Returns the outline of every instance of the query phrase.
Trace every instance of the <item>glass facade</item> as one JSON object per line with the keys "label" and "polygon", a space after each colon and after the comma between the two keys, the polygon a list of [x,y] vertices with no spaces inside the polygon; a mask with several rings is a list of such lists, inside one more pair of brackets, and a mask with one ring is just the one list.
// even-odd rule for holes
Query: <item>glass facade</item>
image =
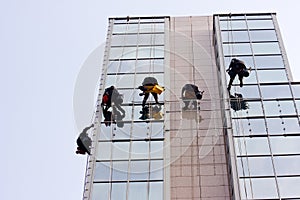
{"label": "glass facade", "polygon": [[[290,82],[287,68],[284,62],[285,59],[282,45],[280,45],[279,31],[276,25],[276,18],[275,14],[266,14],[246,15],[225,15],[217,16],[220,30],[220,41],[216,42],[222,45],[223,55],[219,54],[219,60],[223,59],[224,67],[219,70],[225,70],[229,65],[232,58],[236,58],[244,61],[247,67],[251,67],[250,77],[244,77],[244,86],[240,88],[238,77],[233,83],[231,94],[234,93],[242,94],[244,100],[247,104],[247,109],[235,110],[231,108],[230,112],[236,159],[241,199],[300,199],[300,192],[296,188],[300,181],[300,173],[296,163],[300,163],[299,150],[297,143],[300,138],[299,115],[299,108],[297,104],[299,97],[299,86]],[[227,74],[226,79],[226,84],[230,81]]]}
{"label": "glass facade", "polygon": [[[151,118],[146,121],[141,118],[142,103],[143,97],[138,94],[142,92],[137,88],[142,84],[144,77],[155,77],[160,85],[164,86],[164,39],[165,35],[164,31],[165,19],[161,18],[146,19],[140,18],[127,20],[115,18],[117,19],[110,19],[110,28],[108,49],[107,66],[104,72],[105,76],[103,89],[114,85],[123,97],[122,107],[125,111],[125,115],[122,120],[116,120],[116,123],[107,124],[102,121],[97,134],[99,136],[98,140],[93,177],[92,195],[90,199],[95,200],[105,199],[126,200],[142,200],[140,199],[156,200],[163,199],[163,191],[164,175],[163,171],[164,161],[164,119],[162,114],[160,118]],[[159,101],[163,105],[159,105],[160,113],[164,113],[164,94],[159,95]],[[154,102],[152,95],[147,102]]]}
{"label": "glass facade", "polygon": [[[224,14],[199,17],[140,17],[110,18],[104,58],[103,72],[100,85],[97,115],[95,120],[98,126],[92,155],[88,159],[84,196],[83,199],[94,200],[110,199],[117,200],[222,199],[300,199],[299,185],[300,181],[300,128],[299,124],[300,100],[300,84],[292,81],[275,14],[270,12],[256,14]],[[125,114],[121,117],[109,122],[105,121],[100,104],[104,89],[114,85],[123,98],[121,106]],[[156,106],[153,96],[149,96],[148,103],[151,118],[144,119],[141,114],[143,97],[139,88],[145,77],[155,77],[159,85],[167,87],[167,91],[158,96],[160,104]],[[183,112],[181,107],[183,103],[180,94],[182,86],[187,83],[194,83],[205,91],[196,112]],[[227,86],[230,78],[226,71],[233,57],[239,59],[251,68],[249,76],[243,78],[243,88],[236,77],[228,94]],[[241,99],[233,101],[233,94],[243,95]]]}

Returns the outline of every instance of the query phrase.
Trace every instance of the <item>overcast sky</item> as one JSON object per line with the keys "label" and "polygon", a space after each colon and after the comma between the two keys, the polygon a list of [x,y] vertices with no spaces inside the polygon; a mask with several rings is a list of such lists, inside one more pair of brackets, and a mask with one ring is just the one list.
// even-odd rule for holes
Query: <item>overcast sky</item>
{"label": "overcast sky", "polygon": [[[2,160],[0,168],[1,200],[82,200],[83,184],[86,160],[86,156],[79,156],[75,154],[77,135],[84,127],[75,123],[73,105],[73,96],[77,77],[85,61],[96,48],[105,42],[107,27],[108,17],[125,16],[134,16],[165,15],[175,16],[208,15],[219,13],[268,12],[276,12],[291,68],[294,75],[294,80],[300,81],[300,70],[297,63],[300,29],[296,17],[300,9],[300,0],[253,0],[249,1],[235,0],[196,0],[174,1],[153,0],[149,1],[117,0],[113,1],[89,0],[62,0],[58,1],[42,0],[11,0],[7,1],[1,0],[0,5],[0,64],[1,68],[0,79],[1,97],[0,102],[1,144]],[[86,119],[86,125],[90,124],[90,119]]]}

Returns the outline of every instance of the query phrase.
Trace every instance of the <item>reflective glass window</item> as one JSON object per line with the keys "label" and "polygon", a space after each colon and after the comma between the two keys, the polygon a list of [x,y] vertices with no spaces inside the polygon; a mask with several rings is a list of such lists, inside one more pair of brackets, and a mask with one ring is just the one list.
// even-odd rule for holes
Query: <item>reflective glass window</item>
{"label": "reflective glass window", "polygon": [[129,158],[129,142],[115,142],[111,143],[112,145],[112,159],[115,160],[128,160]]}
{"label": "reflective glass window", "polygon": [[150,179],[153,180],[162,180],[163,178],[163,173],[164,165],[163,160],[152,160],[154,161],[150,161]]}
{"label": "reflective glass window", "polygon": [[248,33],[247,31],[223,31],[221,32],[222,36],[222,41],[225,42],[249,42],[249,38]]}
{"label": "reflective glass window", "polygon": [[273,154],[299,154],[300,150],[300,137],[290,137],[292,136],[287,137],[281,136],[283,137],[271,137],[270,139],[271,147]]}
{"label": "reflective glass window", "polygon": [[259,83],[276,83],[283,82],[283,83],[288,81],[287,77],[286,72],[285,70],[257,70],[257,74]]}
{"label": "reflective glass window", "polygon": [[238,168],[239,176],[274,176],[273,167],[271,157],[251,157],[247,158],[245,157],[241,157],[243,158],[238,158],[237,162],[238,164]]}
{"label": "reflective glass window", "polygon": [[119,71],[119,67],[120,63],[119,61],[110,61],[108,65],[107,66],[107,73],[115,73]]}
{"label": "reflective glass window", "polygon": [[138,32],[139,24],[128,24],[127,29],[127,33],[137,33]]}
{"label": "reflective glass window", "polygon": [[164,47],[158,46],[154,46],[150,47],[139,47],[138,50],[138,56],[136,57],[141,58],[159,58],[164,57]]}
{"label": "reflective glass window", "polygon": [[245,17],[243,14],[242,16],[238,15],[232,15],[231,17],[227,16],[219,16],[220,20],[225,20],[229,21],[230,20],[245,19]]}
{"label": "reflective glass window", "polygon": [[[267,199],[271,199],[278,198],[278,194],[277,192],[275,178],[251,178],[251,180],[248,179],[244,180],[240,179],[240,183],[243,187],[246,181],[246,188],[248,197],[247,199]],[[244,195],[243,199],[246,199],[245,197]],[[248,182],[252,181],[251,182],[251,183]]]}
{"label": "reflective glass window", "polygon": [[258,118],[260,119],[233,119],[233,132],[235,136],[248,135],[253,135],[251,134],[258,135],[265,135],[266,133],[265,120],[262,118]]}
{"label": "reflective glass window", "polygon": [[[300,156],[275,156],[274,159],[274,164],[276,172],[276,174],[280,176],[281,175],[299,175],[300,173],[300,167],[299,169],[300,163]],[[288,166],[287,164],[288,162]]]}
{"label": "reflective glass window", "polygon": [[[290,89],[288,85],[263,85],[261,86],[260,86],[262,94],[262,97],[267,99],[268,98],[272,99],[279,98],[292,98]],[[274,92],[275,91],[277,92]]]}
{"label": "reflective glass window", "polygon": [[134,159],[148,159],[149,155],[149,142],[143,141],[134,141],[132,142],[131,153],[131,158]]}
{"label": "reflective glass window", "polygon": [[123,46],[125,42],[125,35],[112,35],[111,38],[111,46]]}
{"label": "reflective glass window", "polygon": [[269,55],[271,56],[256,56],[254,57],[257,69],[272,68],[284,68],[284,64],[283,61],[282,56],[275,56]]}
{"label": "reflective glass window", "polygon": [[138,40],[138,44],[141,45],[163,45],[164,43],[164,34],[139,34]]}
{"label": "reflective glass window", "polygon": [[137,51],[136,47],[112,47],[110,50],[110,59],[120,59],[122,58],[127,59],[131,59],[136,58],[136,49]]}
{"label": "reflective glass window", "polygon": [[237,21],[220,21],[220,26],[221,30],[234,30],[243,29],[247,29],[247,26],[245,21],[235,20]]}
{"label": "reflective glass window", "polygon": [[277,41],[277,37],[275,31],[276,30],[257,30],[255,31],[253,30],[249,32],[251,40],[252,41]]}
{"label": "reflective glass window", "polygon": [[136,72],[141,72],[145,73],[154,72],[163,72],[164,70],[164,60],[162,59],[150,59],[148,60],[137,60],[136,68]]}
{"label": "reflective glass window", "polygon": [[110,162],[96,162],[94,177],[94,180],[97,181],[108,181],[110,178]]}
{"label": "reflective glass window", "polygon": [[118,90],[119,92],[123,97],[123,103],[132,103],[134,101],[135,93],[138,91],[131,89],[120,89]]}
{"label": "reflective glass window", "polygon": [[109,192],[110,184],[106,183],[94,183],[93,185],[92,196],[92,200],[107,199],[109,199]]}
{"label": "reflective glass window", "polygon": [[127,123],[124,123],[124,126],[122,127],[114,127],[113,130],[113,139],[128,139],[132,136],[130,135],[131,131],[130,133],[131,127],[131,122]]}
{"label": "reflective glass window", "polygon": [[132,74],[127,74],[125,75],[107,75],[105,84],[105,88],[112,86],[112,85],[118,88],[133,88],[134,86],[134,75]]}
{"label": "reflective glass window", "polygon": [[268,118],[267,120],[268,132],[271,134],[278,134],[291,133],[295,133],[295,134],[300,132],[300,126],[299,128],[298,118]]}
{"label": "reflective glass window", "polygon": [[150,155],[151,159],[159,158],[163,158],[164,149],[163,142],[164,141],[151,141],[150,146]]}
{"label": "reflective glass window", "polygon": [[257,101],[258,102],[254,101],[251,101],[247,102],[248,106],[248,110],[233,111],[232,109],[232,116],[235,117],[242,117],[259,116],[263,116],[263,114],[261,102]]}
{"label": "reflective glass window", "polygon": [[164,86],[164,74],[162,73],[160,74],[136,74],[136,88],[138,88],[138,86],[142,85],[143,80],[147,77],[155,77],[153,78],[157,79],[158,84],[162,86]]}
{"label": "reflective glass window", "polygon": [[300,182],[300,178],[298,177],[287,177],[283,178],[278,178],[278,182],[280,194],[282,198],[290,198],[294,197],[299,198],[300,196],[300,192],[299,188]]}
{"label": "reflective glass window", "polygon": [[271,116],[288,115],[294,115],[296,114],[294,105],[293,101],[264,101],[264,107],[266,115],[267,116]]}
{"label": "reflective glass window", "polygon": [[125,33],[127,29],[127,24],[114,24],[113,27],[113,33]]}
{"label": "reflective glass window", "polygon": [[148,183],[146,182],[131,182],[129,183],[128,192],[128,200],[138,200],[147,199],[148,193],[147,194],[147,189]]}
{"label": "reflective glass window", "polygon": [[246,137],[248,138],[235,138],[235,146],[237,155],[262,155],[260,154],[269,155],[270,153],[270,151],[268,143],[268,139],[265,137],[254,137],[250,138]]}
{"label": "reflective glass window", "polygon": [[242,94],[244,99],[251,98],[260,98],[259,90],[257,85],[245,85],[241,88],[238,86],[240,85],[233,87],[233,92],[234,90],[237,94],[238,93]]}
{"label": "reflective glass window", "polygon": [[236,44],[223,44],[223,52],[225,56],[228,55],[245,55],[250,54],[250,55],[252,54],[251,50],[250,43],[238,43]]}
{"label": "reflective glass window", "polygon": [[163,200],[163,192],[164,190],[163,186],[163,182],[150,182],[149,195],[149,200]]}
{"label": "reflective glass window", "polygon": [[294,97],[296,98],[300,98],[300,85],[292,85],[292,89]]}
{"label": "reflective glass window", "polygon": [[113,183],[111,187],[111,200],[126,200],[126,195],[127,183]]}
{"label": "reflective glass window", "polygon": [[281,52],[279,46],[280,45],[276,42],[271,42],[269,43],[252,43],[253,53],[256,54],[280,54]]}
{"label": "reflective glass window", "polygon": [[250,29],[274,29],[274,25],[272,20],[248,20],[247,22],[249,30]]}
{"label": "reflective glass window", "polygon": [[101,126],[99,130],[99,134],[98,132],[100,138],[98,139],[101,140],[109,140],[111,139],[113,134],[113,130],[112,127],[108,126],[106,126],[103,124],[101,124]]}
{"label": "reflective glass window", "polygon": [[99,142],[98,145],[98,151],[96,156],[98,160],[110,160],[111,156],[111,143],[109,142]]}
{"label": "reflective glass window", "polygon": [[127,161],[113,161],[112,164],[112,180],[115,181],[127,181],[128,177],[128,168],[129,162]]}
{"label": "reflective glass window", "polygon": [[130,180],[148,180],[149,178],[149,160],[145,160],[147,161],[131,161],[130,164]]}

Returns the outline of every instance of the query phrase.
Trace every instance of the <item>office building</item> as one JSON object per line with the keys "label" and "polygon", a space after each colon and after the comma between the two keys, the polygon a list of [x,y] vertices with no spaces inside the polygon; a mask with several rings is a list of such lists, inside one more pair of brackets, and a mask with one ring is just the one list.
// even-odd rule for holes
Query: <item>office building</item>
{"label": "office building", "polygon": [[[300,133],[299,122],[300,100],[300,84],[293,81],[275,13],[241,13],[239,14],[217,14],[210,16],[197,16],[175,17],[166,16],[150,17],[124,17],[110,18],[107,35],[102,78],[99,91],[98,108],[96,118],[96,134],[94,134],[93,153],[88,159],[83,199],[94,200],[110,199],[115,200],[170,200],[199,199],[203,200],[248,199],[300,199]],[[114,85],[124,97],[122,107],[125,111],[125,116],[116,117],[116,123],[105,124],[100,105],[104,89]],[[165,90],[158,98],[161,105],[155,104],[152,95],[148,100],[150,111],[149,119],[141,118],[143,96],[138,88],[146,77],[155,77]],[[236,76],[230,91],[227,90],[229,76],[226,71],[233,57],[244,61],[247,67],[251,67],[250,75],[244,79],[242,88]],[[205,91],[202,99],[198,101],[200,109],[190,110],[183,110],[182,87],[188,83],[193,84]],[[235,93],[241,94],[243,98],[234,98]]]}

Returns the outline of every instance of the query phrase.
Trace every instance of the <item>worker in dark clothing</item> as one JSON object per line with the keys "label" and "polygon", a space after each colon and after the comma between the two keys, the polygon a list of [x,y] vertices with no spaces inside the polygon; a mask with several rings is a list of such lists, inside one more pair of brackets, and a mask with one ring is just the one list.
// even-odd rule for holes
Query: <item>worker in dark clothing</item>
{"label": "worker in dark clothing", "polygon": [[87,131],[94,126],[93,124],[88,127],[84,128],[83,130],[80,134],[76,141],[78,146],[77,149],[76,154],[83,154],[88,153],[90,156],[91,148],[90,150],[92,141],[90,137],[88,136]]}
{"label": "worker in dark clothing", "polygon": [[144,98],[142,104],[143,108],[145,106],[146,102],[149,97],[150,93],[151,93],[154,98],[156,103],[159,104],[158,99],[158,93],[153,91],[153,89],[158,83],[157,79],[153,77],[146,77],[143,81],[142,86],[139,86],[139,89],[143,91],[143,92],[138,95],[143,96],[144,94]]}
{"label": "worker in dark clothing", "polygon": [[187,110],[190,104],[192,104],[194,109],[197,109],[197,100],[201,100],[203,95],[204,91],[199,91],[198,87],[195,85],[191,84],[187,84],[182,88],[181,95],[182,99],[185,105],[183,108],[183,110]]}
{"label": "worker in dark clothing", "polygon": [[[125,111],[121,106],[121,105],[123,102],[123,97],[114,86],[112,86],[110,87],[105,89],[102,99],[101,106],[103,111],[104,121],[104,122],[106,126],[110,126],[111,124],[111,122],[115,122],[116,117],[116,115],[119,120],[124,118],[125,116]],[[112,107],[112,111],[108,109]]]}
{"label": "worker in dark clothing", "polygon": [[227,70],[225,71],[229,73],[230,78],[229,83],[227,88],[229,92],[230,91],[232,84],[236,75],[238,75],[240,83],[240,87],[243,87],[243,77],[247,77],[249,76],[249,72],[244,63],[244,62],[235,58],[233,58]]}

